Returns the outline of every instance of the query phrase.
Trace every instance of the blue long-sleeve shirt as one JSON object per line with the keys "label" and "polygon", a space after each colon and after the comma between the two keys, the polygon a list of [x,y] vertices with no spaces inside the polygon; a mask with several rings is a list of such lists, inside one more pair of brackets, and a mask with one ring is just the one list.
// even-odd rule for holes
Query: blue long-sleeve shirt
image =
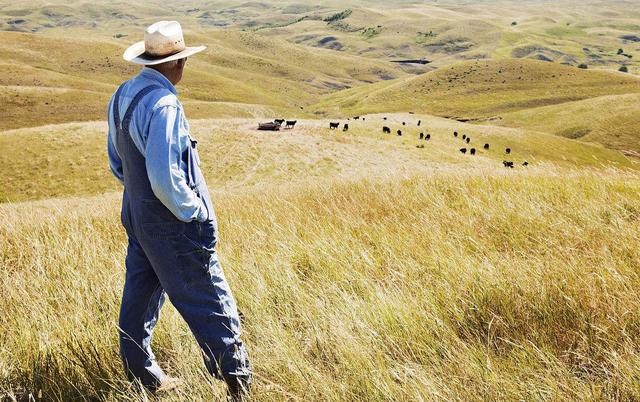
{"label": "blue long-sleeve shirt", "polygon": [[[145,67],[137,76],[125,83],[120,96],[119,107],[121,118],[135,95],[146,86],[155,85],[162,88],[151,92],[140,101],[133,114],[130,126],[130,135],[137,148],[145,158],[147,173],[154,195],[180,220],[186,222],[194,220],[205,221],[208,217],[207,209],[201,200],[189,186],[187,178],[187,166],[182,160],[181,155],[190,144],[189,126],[175,88],[167,78],[156,70]],[[107,146],[110,168],[116,178],[124,184],[122,162],[116,148],[116,131],[113,116],[113,96],[109,102],[108,113],[109,126]]]}

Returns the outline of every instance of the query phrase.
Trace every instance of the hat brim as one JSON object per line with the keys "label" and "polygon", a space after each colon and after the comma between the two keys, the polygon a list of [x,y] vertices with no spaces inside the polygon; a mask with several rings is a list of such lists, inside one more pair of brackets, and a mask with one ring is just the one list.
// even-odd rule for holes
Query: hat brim
{"label": "hat brim", "polygon": [[155,65],[163,63],[188,57],[200,52],[206,49],[206,46],[191,47],[187,47],[182,51],[163,58],[150,58],[145,56],[145,47],[143,40],[132,45],[123,53],[123,60],[140,65]]}

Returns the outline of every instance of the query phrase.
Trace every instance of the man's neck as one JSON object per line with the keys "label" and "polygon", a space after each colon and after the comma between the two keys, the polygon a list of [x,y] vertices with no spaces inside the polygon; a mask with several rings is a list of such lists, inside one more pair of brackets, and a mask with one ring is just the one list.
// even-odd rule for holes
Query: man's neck
{"label": "man's neck", "polygon": [[175,86],[176,84],[175,80],[172,74],[164,69],[156,67],[157,66],[146,66],[158,72],[164,76],[171,84]]}

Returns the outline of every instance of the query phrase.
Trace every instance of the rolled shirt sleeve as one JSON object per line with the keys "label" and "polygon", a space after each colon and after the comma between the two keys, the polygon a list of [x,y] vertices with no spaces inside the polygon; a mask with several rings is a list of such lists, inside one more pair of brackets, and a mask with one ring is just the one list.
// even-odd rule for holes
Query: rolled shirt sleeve
{"label": "rolled shirt sleeve", "polygon": [[181,156],[188,141],[188,133],[182,132],[179,120],[181,116],[181,111],[176,105],[163,105],[154,109],[151,119],[145,149],[146,166],[149,180],[153,191],[157,198],[180,220],[186,222],[194,220],[204,222],[208,217],[208,212],[203,202],[189,186],[188,180],[181,166],[182,160]]}

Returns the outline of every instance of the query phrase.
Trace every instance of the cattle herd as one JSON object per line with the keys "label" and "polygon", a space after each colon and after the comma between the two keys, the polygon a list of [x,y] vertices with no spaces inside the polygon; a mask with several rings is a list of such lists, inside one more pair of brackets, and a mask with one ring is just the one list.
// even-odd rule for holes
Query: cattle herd
{"label": "cattle herd", "polygon": [[[458,150],[464,155],[468,154],[472,156],[476,155],[479,151],[474,147],[463,147]],[[464,134],[460,137],[458,132],[454,130],[453,135],[454,138],[461,138],[463,144],[467,144],[471,145],[472,138]],[[432,134],[422,131],[418,133],[418,140],[428,141],[432,139]],[[516,164],[512,161],[503,160],[502,164],[504,167],[513,169]],[[329,122],[329,130],[335,130],[339,129],[341,122]],[[382,134],[391,134],[392,130],[390,126],[384,125],[382,128]],[[485,151],[489,151],[491,147],[489,143],[485,143],[481,148]],[[504,151],[504,155],[511,155],[512,150],[509,146]],[[349,131],[349,123],[343,123],[343,127],[342,131]],[[352,120],[365,120],[365,117],[355,116]],[[401,129],[397,129],[396,134],[399,136],[403,136],[403,132]],[[415,147],[422,149],[425,148],[424,144],[420,144]],[[407,122],[405,121],[401,122],[402,127],[407,127]],[[421,127],[423,121],[419,120],[417,122],[417,126]],[[525,167],[529,165],[529,162],[525,161],[521,164]],[[382,120],[387,121],[388,117],[383,117]]]}
{"label": "cattle herd", "polygon": [[[275,119],[273,122],[259,123],[258,130],[265,130],[276,131],[280,130],[281,126],[285,123],[285,129],[293,129],[298,121],[296,120]],[[460,135],[455,130],[452,137],[461,139],[463,144],[469,144],[469,147],[463,147],[458,150],[461,154],[474,156],[479,152],[476,148],[471,146],[472,138],[465,134]],[[418,140],[429,141],[432,139],[432,134],[422,130],[418,134]],[[340,129],[341,122],[329,122],[329,130],[335,130]],[[514,169],[515,165],[514,161],[503,160],[503,167]],[[385,124],[382,128],[382,134],[392,134],[392,128]],[[349,123],[342,123],[342,131],[345,132],[349,131]],[[491,147],[489,143],[485,143],[481,148],[485,151],[489,151]],[[508,146],[504,151],[504,155],[512,155],[512,149]],[[403,129],[396,129],[397,136],[403,136]],[[365,117],[355,116],[352,120],[358,120],[365,121]],[[422,143],[415,146],[421,149],[425,148],[424,144]],[[402,121],[401,124],[404,128],[407,126],[407,121]],[[525,160],[521,165],[525,167],[530,163]],[[421,127],[422,121],[418,120],[416,126]],[[388,117],[383,117],[382,120],[387,121]]]}

